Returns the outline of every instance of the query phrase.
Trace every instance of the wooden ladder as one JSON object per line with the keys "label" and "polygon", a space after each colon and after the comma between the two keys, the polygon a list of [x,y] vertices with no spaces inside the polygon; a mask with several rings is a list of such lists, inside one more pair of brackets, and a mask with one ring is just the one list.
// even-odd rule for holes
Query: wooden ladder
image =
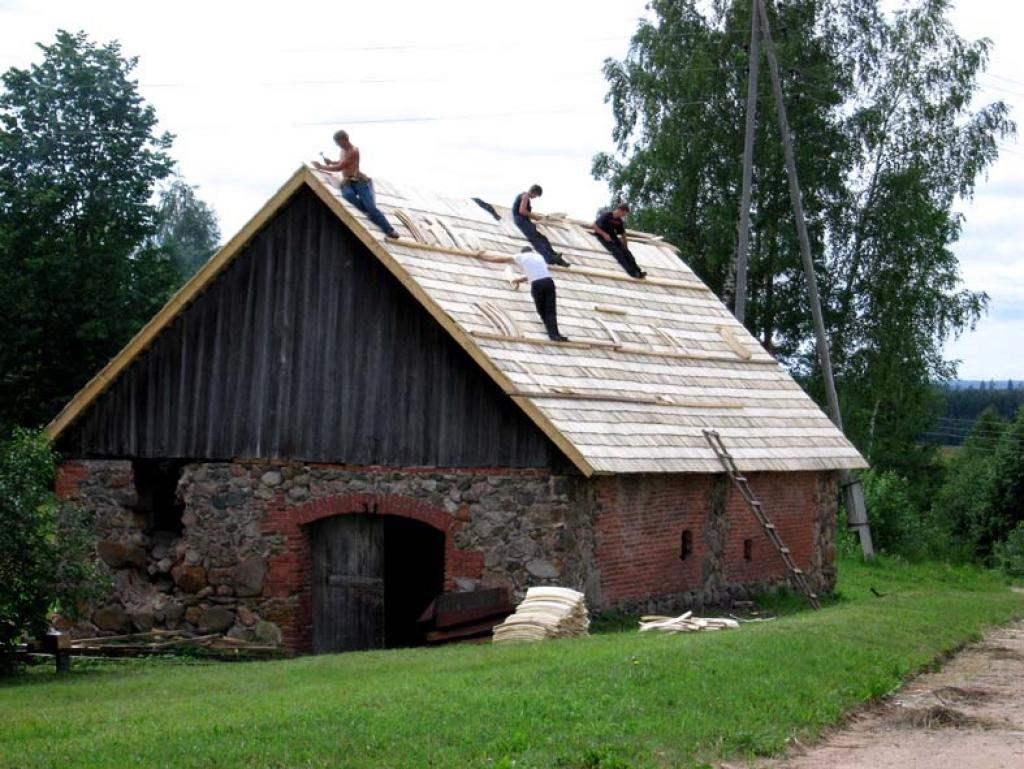
{"label": "wooden ladder", "polygon": [[803,571],[797,567],[791,556],[790,550],[785,546],[779,536],[775,525],[764,510],[762,504],[755,496],[750,487],[746,478],[741,473],[718,432],[714,430],[703,430],[703,434],[727,473],[782,558],[793,581],[807,598],[812,607],[817,611],[821,608],[817,596],[811,588]]}

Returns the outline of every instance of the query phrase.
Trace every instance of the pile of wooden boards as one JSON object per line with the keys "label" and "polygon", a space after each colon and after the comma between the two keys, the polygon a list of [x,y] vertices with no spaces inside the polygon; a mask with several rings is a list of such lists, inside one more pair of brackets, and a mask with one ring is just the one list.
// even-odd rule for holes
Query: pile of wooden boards
{"label": "pile of wooden boards", "polygon": [[491,635],[493,628],[511,614],[513,608],[506,588],[487,588],[465,592],[449,592],[438,595],[423,612],[418,620],[426,642],[430,644],[445,643],[455,641],[486,641]]}
{"label": "pile of wooden boards", "polygon": [[589,619],[583,594],[573,589],[549,586],[529,588],[524,600],[517,608],[515,613],[494,629],[493,639],[495,643],[514,641],[532,641],[588,635]]}
{"label": "pile of wooden boards", "polygon": [[703,631],[712,631],[724,629],[737,629],[740,625],[739,621],[728,618],[707,618],[691,617],[693,612],[689,611],[675,618],[660,616],[643,616],[640,621],[639,633],[654,630],[672,633]]}
{"label": "pile of wooden boards", "polygon": [[76,639],[71,639],[68,649],[70,654],[77,656],[129,657],[172,653],[188,649],[201,649],[213,652],[245,652],[260,656],[265,653],[274,656],[280,655],[280,649],[274,645],[251,643],[219,634],[201,634],[190,630],[157,630],[128,634]]}

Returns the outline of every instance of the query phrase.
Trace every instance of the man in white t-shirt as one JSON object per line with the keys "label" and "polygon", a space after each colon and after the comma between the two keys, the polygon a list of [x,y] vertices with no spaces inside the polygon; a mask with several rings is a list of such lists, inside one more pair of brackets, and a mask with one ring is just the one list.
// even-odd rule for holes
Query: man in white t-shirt
{"label": "man in white t-shirt", "polygon": [[529,247],[524,247],[514,258],[490,256],[482,253],[477,255],[486,261],[497,262],[514,262],[527,274],[523,276],[509,278],[513,285],[529,281],[536,309],[545,327],[551,341],[570,341],[560,333],[557,325],[556,290],[554,281],[550,274],[547,263],[542,256]]}

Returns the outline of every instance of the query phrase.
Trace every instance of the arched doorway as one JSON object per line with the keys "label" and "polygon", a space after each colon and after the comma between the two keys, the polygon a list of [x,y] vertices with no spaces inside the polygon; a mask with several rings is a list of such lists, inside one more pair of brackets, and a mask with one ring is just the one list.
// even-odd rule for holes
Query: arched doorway
{"label": "arched doorway", "polygon": [[416,620],[432,599],[443,590],[445,539],[443,532],[418,520],[389,515],[367,514],[344,514],[315,521],[310,527],[312,592],[313,652],[318,653],[415,645],[421,641]]}

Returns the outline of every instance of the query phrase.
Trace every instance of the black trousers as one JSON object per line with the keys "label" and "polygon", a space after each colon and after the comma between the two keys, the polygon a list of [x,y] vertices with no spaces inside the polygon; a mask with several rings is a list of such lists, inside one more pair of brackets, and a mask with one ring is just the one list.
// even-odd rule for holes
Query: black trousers
{"label": "black trousers", "polygon": [[526,237],[536,252],[540,254],[548,264],[553,264],[558,257],[547,237],[539,232],[532,220],[524,217],[514,216],[514,220],[516,224]]}
{"label": "black trousers", "polygon": [[555,282],[550,277],[537,280],[531,283],[531,292],[537,311],[543,322],[547,331],[549,338],[553,340],[557,339],[560,335],[557,323],[556,296]]}
{"label": "black trousers", "polygon": [[608,241],[598,235],[594,237],[611,253],[626,272],[633,277],[639,277],[640,269],[633,256],[618,237],[613,237],[611,241]]}

